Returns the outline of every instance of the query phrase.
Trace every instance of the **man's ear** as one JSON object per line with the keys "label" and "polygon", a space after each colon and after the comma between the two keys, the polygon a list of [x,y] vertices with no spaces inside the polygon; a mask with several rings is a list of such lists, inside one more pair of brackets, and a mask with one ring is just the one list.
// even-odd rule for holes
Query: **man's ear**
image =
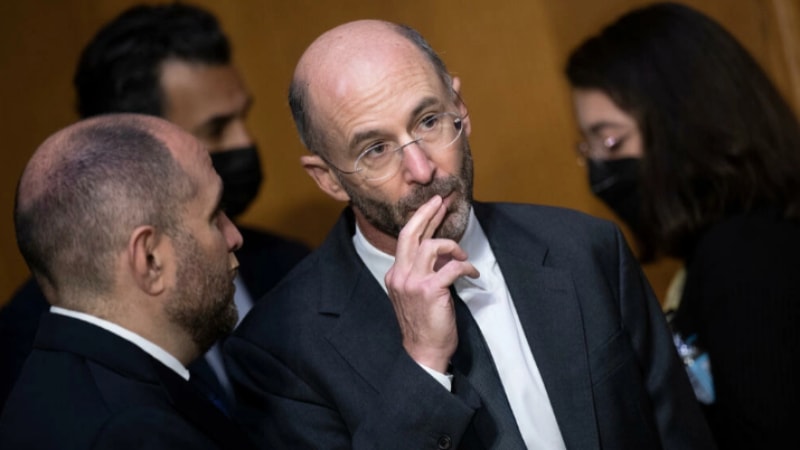
{"label": "man's ear", "polygon": [[301,157],[301,164],[306,171],[315,181],[321,190],[333,198],[339,201],[346,202],[350,200],[349,196],[342,187],[337,176],[333,173],[334,169],[329,166],[319,155],[305,155]]}
{"label": "man's ear", "polygon": [[466,105],[463,101],[461,95],[461,82],[459,77],[453,75],[451,87],[453,91],[457,94],[456,99],[456,105],[459,111],[459,115],[463,118],[462,122],[464,130],[464,134],[468,137],[471,133],[471,123],[470,119]]}
{"label": "man's ear", "polygon": [[169,256],[166,240],[153,226],[146,225],[135,228],[130,237],[128,247],[128,260],[132,278],[142,291],[154,296],[162,293],[166,287],[166,277],[165,264]]}

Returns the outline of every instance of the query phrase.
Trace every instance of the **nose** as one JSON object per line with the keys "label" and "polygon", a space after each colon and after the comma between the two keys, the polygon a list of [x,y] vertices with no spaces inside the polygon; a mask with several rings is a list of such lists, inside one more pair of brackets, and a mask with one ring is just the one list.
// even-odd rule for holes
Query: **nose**
{"label": "nose", "polygon": [[436,166],[433,160],[431,160],[427,152],[420,145],[421,140],[415,140],[410,143],[400,150],[402,159],[401,163],[404,179],[408,182],[415,182],[421,184],[428,184],[433,178],[436,170]]}
{"label": "nose", "polygon": [[225,150],[246,147],[252,145],[254,141],[246,125],[243,117],[237,117],[229,123],[228,128],[225,132],[223,142],[220,143],[221,150]]}
{"label": "nose", "polygon": [[221,218],[222,223],[221,224],[223,235],[225,237],[228,248],[231,252],[239,250],[243,244],[243,237],[236,226],[225,213],[222,213]]}

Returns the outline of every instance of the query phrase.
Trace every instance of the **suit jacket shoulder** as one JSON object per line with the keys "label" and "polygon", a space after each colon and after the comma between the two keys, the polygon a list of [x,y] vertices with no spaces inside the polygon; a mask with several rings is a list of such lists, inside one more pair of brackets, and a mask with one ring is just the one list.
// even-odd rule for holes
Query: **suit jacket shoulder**
{"label": "suit jacket shoulder", "polygon": [[175,448],[180,444],[189,444],[181,448],[220,449],[243,441],[238,429],[178,375],[131,343],[105,330],[79,320],[50,313],[43,317],[34,350],[29,357],[0,417],[0,448],[39,449],[137,448],[136,443],[155,449]]}
{"label": "suit jacket shoulder", "polygon": [[243,238],[243,246],[235,253],[240,263],[239,272],[252,297],[255,302],[279,282],[292,268],[311,251],[306,244],[270,232],[242,226],[237,226]]}
{"label": "suit jacket shoulder", "polygon": [[[460,448],[491,448],[493,422],[474,419],[482,403],[464,379],[453,379],[460,388],[448,393],[404,352],[398,322],[388,296],[359,258],[352,243],[354,224],[352,213],[347,209],[322,245],[303,261],[251,311],[225,346],[232,375],[245,399],[243,421],[257,441],[314,446],[361,448],[437,448],[440,444]],[[475,214],[490,241],[546,387],[561,432],[569,448],[712,448],[698,409],[659,306],[619,230],[610,222],[560,208],[527,205],[475,203]]]}
{"label": "suit jacket shoulder", "polygon": [[34,339],[40,318],[48,310],[49,305],[37,283],[32,278],[28,278],[12,297],[0,310],[0,412],[18,376],[26,359],[33,347]]}

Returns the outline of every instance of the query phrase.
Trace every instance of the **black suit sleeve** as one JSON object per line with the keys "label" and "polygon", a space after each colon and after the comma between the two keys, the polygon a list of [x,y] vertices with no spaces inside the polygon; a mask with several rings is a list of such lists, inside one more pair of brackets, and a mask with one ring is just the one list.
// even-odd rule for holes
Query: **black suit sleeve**
{"label": "black suit sleeve", "polygon": [[[233,335],[225,345],[228,366],[237,386],[237,397],[242,398],[239,419],[259,448],[284,448],[303,449],[307,448],[344,449],[437,449],[443,441],[449,441],[454,449],[467,428],[477,406],[474,391],[465,390],[464,394],[455,395],[444,388],[404,353],[399,356],[380,389],[380,395],[364,401],[371,402],[362,418],[348,421],[335,401],[318,392],[304,376],[295,372],[274,355],[239,336]],[[339,385],[336,390],[347,396],[347,387]],[[348,423],[356,423],[352,430]]]}
{"label": "black suit sleeve", "polygon": [[29,278],[6,304],[0,310],[0,410],[1,410],[17,379],[28,356],[31,352],[41,316],[49,309],[49,305],[38,285],[33,279]]}
{"label": "black suit sleeve", "polygon": [[[707,425],[699,410],[682,362],[678,358],[663,312],[638,263],[633,256],[620,232],[616,228],[617,256],[617,282],[623,330],[629,340],[637,357],[638,362],[655,417],[657,430],[664,449],[714,448]],[[621,392],[616,399],[610,398],[600,404],[614,405],[616,401],[627,401],[635,397]],[[601,412],[600,421],[604,420]]]}
{"label": "black suit sleeve", "polygon": [[205,450],[220,450],[218,446],[204,435],[174,414],[166,414],[162,411],[150,408],[140,408],[122,412],[111,417],[98,434],[92,445],[92,450],[161,450],[182,449]]}

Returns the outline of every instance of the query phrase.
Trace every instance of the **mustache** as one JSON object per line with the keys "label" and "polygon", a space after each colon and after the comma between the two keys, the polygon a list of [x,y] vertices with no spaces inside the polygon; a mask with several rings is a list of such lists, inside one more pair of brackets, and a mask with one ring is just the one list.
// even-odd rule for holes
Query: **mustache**
{"label": "mustache", "polygon": [[418,187],[410,194],[401,200],[398,205],[398,209],[404,213],[409,213],[417,209],[435,195],[439,195],[443,198],[453,192],[462,188],[461,180],[454,176],[444,178],[438,178],[433,180],[430,184]]}

